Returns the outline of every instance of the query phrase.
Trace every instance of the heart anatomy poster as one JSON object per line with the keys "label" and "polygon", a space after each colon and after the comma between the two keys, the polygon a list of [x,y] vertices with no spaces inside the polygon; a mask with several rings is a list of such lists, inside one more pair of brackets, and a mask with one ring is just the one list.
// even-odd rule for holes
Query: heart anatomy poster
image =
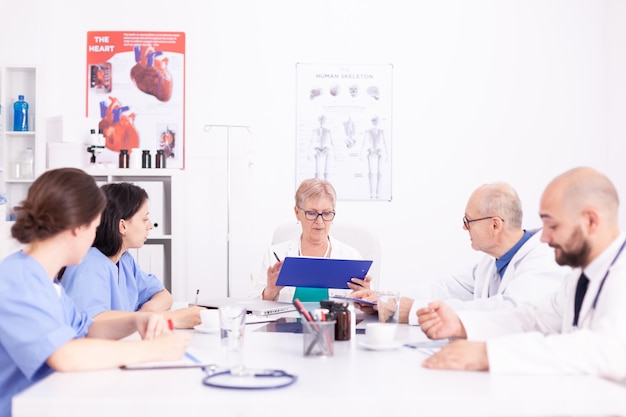
{"label": "heart anatomy poster", "polygon": [[391,201],[392,91],[392,65],[339,65],[298,63],[297,68],[296,188],[303,179],[315,177],[327,180],[333,184],[339,200]]}
{"label": "heart anatomy poster", "polygon": [[117,165],[121,150],[127,150],[131,159],[136,159],[132,152],[143,153],[147,150],[150,154],[151,167],[155,167],[155,157],[158,151],[164,155],[166,168],[184,168],[185,36],[184,32],[152,32],[99,31],[87,33],[86,104],[86,116],[93,121],[93,129],[102,133],[92,149],[92,162]]}

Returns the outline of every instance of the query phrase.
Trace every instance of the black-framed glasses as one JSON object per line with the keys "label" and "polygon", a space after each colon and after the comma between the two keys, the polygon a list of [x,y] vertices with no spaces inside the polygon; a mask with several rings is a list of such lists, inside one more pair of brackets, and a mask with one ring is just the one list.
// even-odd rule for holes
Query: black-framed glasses
{"label": "black-framed glasses", "polygon": [[465,215],[462,219],[464,228],[467,230],[471,229],[470,228],[470,224],[473,222],[485,220],[487,219],[498,218],[502,221],[504,221],[503,219],[498,216],[489,216],[481,218],[475,219],[468,219]]}
{"label": "black-framed glasses", "polygon": [[334,219],[335,215],[335,211],[329,211],[319,212],[312,210],[304,210],[301,207],[300,210],[303,210],[304,214],[306,219],[310,221],[316,221],[318,217],[321,217],[323,221],[331,221]]}

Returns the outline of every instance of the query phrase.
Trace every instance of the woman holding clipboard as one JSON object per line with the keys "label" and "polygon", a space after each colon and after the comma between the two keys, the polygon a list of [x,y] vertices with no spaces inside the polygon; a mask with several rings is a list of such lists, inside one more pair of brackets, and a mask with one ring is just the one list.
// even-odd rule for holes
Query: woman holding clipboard
{"label": "woman holding clipboard", "polygon": [[[249,298],[259,298],[278,301],[291,302],[296,298],[304,302],[314,302],[326,299],[331,295],[347,295],[351,290],[331,290],[333,294],[329,293],[329,288],[277,286],[276,282],[285,257],[309,257],[339,259],[363,259],[362,255],[355,249],[345,243],[334,238],[330,233],[332,222],[335,217],[336,193],[334,188],[330,182],[316,178],[312,178],[303,181],[296,190],[294,212],[296,218],[302,229],[300,236],[271,246],[265,255],[262,264],[261,272],[253,277],[253,290]],[[353,278],[348,285],[352,291],[370,287],[371,277],[366,275],[363,279]]]}

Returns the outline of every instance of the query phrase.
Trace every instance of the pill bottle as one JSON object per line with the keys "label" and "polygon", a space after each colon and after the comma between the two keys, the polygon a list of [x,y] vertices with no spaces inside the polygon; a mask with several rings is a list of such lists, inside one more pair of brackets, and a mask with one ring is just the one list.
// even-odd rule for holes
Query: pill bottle
{"label": "pill bottle", "polygon": [[148,150],[143,150],[142,153],[142,168],[151,168],[151,158],[150,151]]}
{"label": "pill bottle", "polygon": [[128,150],[126,149],[121,149],[119,155],[119,168],[129,168],[129,157]]}
{"label": "pill bottle", "polygon": [[156,151],[155,160],[155,168],[166,168],[165,156],[164,151],[161,149]]}
{"label": "pill bottle", "polygon": [[332,308],[335,313],[336,326],[335,327],[335,340],[339,341],[350,340],[351,338],[351,315],[348,309],[348,303],[342,303],[335,303]]}

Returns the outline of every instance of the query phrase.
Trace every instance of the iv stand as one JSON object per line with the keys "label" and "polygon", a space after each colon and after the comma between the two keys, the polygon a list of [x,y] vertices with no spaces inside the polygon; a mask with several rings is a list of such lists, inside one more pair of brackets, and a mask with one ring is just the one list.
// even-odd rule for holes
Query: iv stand
{"label": "iv stand", "polygon": [[230,156],[231,146],[230,135],[231,129],[245,129],[251,134],[251,127],[246,125],[213,124],[208,124],[203,127],[206,132],[210,132],[214,128],[226,128],[227,137],[226,135],[227,143],[226,164],[227,178],[227,245],[226,247],[227,263],[226,267],[227,271],[227,280],[226,285],[227,297],[230,297],[231,293],[230,288],[230,234],[231,230],[230,213],[231,192],[230,181],[231,183],[230,162]]}

